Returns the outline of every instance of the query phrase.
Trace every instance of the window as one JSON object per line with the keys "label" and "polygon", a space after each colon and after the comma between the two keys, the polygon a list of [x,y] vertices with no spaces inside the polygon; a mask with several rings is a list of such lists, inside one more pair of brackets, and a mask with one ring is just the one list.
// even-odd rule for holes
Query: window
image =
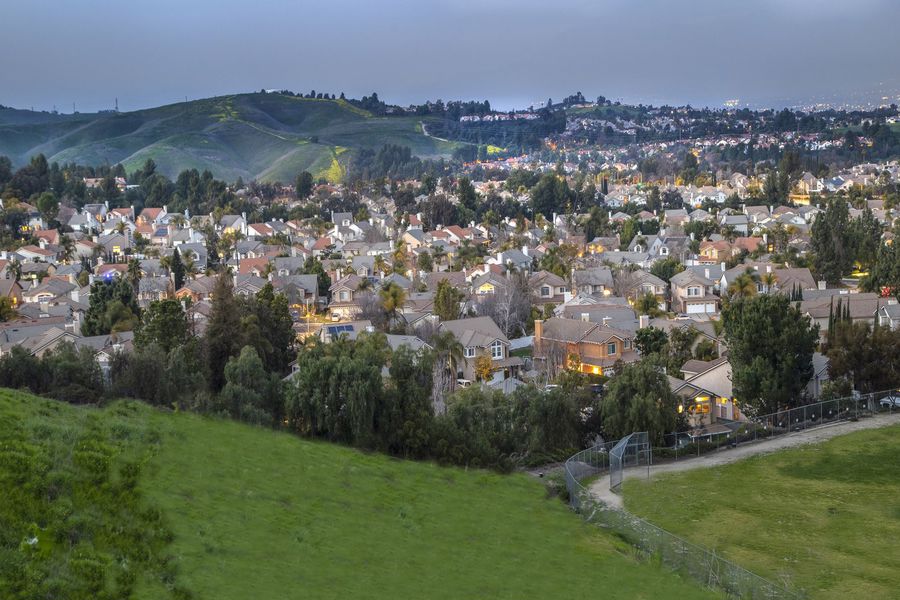
{"label": "window", "polygon": [[624,345],[624,349],[627,350],[631,348],[632,343],[630,339],[625,339],[623,345]]}
{"label": "window", "polygon": [[699,287],[693,286],[687,288],[687,296],[692,297],[700,297],[701,295],[701,288]]}
{"label": "window", "polygon": [[551,295],[551,290],[550,286],[542,286],[540,289],[540,293],[541,297],[550,297]]}
{"label": "window", "polygon": [[612,356],[616,355],[617,351],[617,346],[615,342],[611,342],[607,344],[607,354],[608,356]]}
{"label": "window", "polygon": [[475,348],[473,347],[465,347],[464,354],[465,358],[473,358],[475,355]]}
{"label": "window", "polygon": [[341,291],[339,295],[341,301],[347,301],[348,299],[348,295],[349,295],[347,291]]}
{"label": "window", "polygon": [[669,250],[667,247],[663,246],[660,249],[660,255],[665,256],[666,256],[669,254]]}
{"label": "window", "polygon": [[499,340],[495,340],[490,347],[491,351],[491,355],[493,360],[499,360],[503,359],[503,345]]}

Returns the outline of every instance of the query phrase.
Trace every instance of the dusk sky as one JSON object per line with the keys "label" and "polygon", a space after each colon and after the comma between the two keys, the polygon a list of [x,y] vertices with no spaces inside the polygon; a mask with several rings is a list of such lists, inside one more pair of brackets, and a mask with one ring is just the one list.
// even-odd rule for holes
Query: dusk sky
{"label": "dusk sky", "polygon": [[112,107],[116,96],[123,111],[195,98],[270,88],[341,93],[356,97],[376,91],[385,101],[403,104],[431,99],[487,99],[500,108],[521,107],[581,91],[590,99],[599,94],[622,101],[717,106],[732,97],[751,104],[780,106],[813,99],[851,100],[858,91],[895,97],[900,86],[900,3],[895,0],[558,0],[338,0],[317,2],[280,0],[134,0],[3,0],[2,57],[0,61],[0,104],[28,108],[88,111]]}

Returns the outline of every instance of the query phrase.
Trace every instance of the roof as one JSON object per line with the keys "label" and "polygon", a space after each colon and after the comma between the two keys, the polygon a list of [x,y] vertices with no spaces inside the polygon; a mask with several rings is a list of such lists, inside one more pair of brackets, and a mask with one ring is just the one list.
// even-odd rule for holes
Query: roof
{"label": "roof", "polygon": [[482,316],[455,320],[445,321],[440,324],[440,329],[452,333],[464,347],[485,347],[497,340],[508,344],[508,339],[492,319],[486,316]]}

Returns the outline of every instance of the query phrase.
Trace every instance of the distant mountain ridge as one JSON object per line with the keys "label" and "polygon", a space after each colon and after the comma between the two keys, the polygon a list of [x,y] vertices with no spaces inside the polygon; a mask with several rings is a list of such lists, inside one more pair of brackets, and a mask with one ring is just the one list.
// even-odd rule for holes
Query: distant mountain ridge
{"label": "distant mountain ridge", "polygon": [[0,155],[8,155],[16,167],[24,164],[34,155],[42,153],[52,162],[98,165],[122,163],[129,172],[138,168],[149,158],[155,161],[160,172],[174,178],[183,169],[210,170],[217,178],[232,181],[238,178],[290,182],[303,170],[331,180],[340,180],[350,155],[361,149],[377,149],[386,144],[408,145],[414,154],[423,158],[449,157],[460,144],[428,136],[422,128],[430,117],[400,116],[376,116],[343,100],[316,99],[261,92],[214,97],[124,113],[110,112],[78,114],[61,114],[6,108],[0,109]]}

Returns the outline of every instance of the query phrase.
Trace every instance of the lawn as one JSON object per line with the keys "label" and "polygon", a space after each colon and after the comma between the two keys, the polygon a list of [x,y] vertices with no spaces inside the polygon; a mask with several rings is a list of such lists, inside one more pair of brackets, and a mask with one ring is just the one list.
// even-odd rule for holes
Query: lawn
{"label": "lawn", "polygon": [[819,444],[751,458],[730,465],[661,476],[651,481],[628,480],[624,487],[626,508],[673,532],[721,552],[724,556],[770,579],[784,581],[806,591],[810,599],[864,598],[870,600],[897,598],[900,583],[900,426],[854,433]]}
{"label": "lawn", "polygon": [[[108,582],[134,580],[133,598],[215,598],[219,600],[254,598],[663,598],[715,598],[719,596],[656,566],[635,562],[620,542],[584,522],[557,499],[549,498],[540,482],[525,475],[506,476],[403,461],[196,415],[159,412],[138,403],[116,403],[105,409],[81,408],[0,390],[0,482],[23,474],[7,472],[12,456],[53,456],[56,467],[75,474],[92,463],[72,459],[70,448],[82,448],[84,438],[107,450],[110,476],[96,490],[106,501],[85,505],[83,485],[55,492],[41,521],[37,554],[20,543],[36,529],[26,516],[4,511],[16,491],[0,485],[0,557],[25,569],[40,558],[74,582],[85,573],[80,557],[89,549],[96,569]],[[79,554],[62,544],[43,546],[55,528],[68,533],[71,521],[84,528]],[[134,496],[123,495],[121,481],[134,463],[140,465]],[[151,552],[123,558],[129,550],[107,533],[128,532],[132,548],[151,548]],[[115,498],[138,498],[141,510],[128,511],[115,505]],[[19,486],[45,499],[39,484]],[[0,575],[0,597],[36,597],[4,593],[5,578]],[[11,438],[27,450],[7,453]],[[105,597],[84,591],[66,598]],[[0,568],[10,579],[20,571]]]}

